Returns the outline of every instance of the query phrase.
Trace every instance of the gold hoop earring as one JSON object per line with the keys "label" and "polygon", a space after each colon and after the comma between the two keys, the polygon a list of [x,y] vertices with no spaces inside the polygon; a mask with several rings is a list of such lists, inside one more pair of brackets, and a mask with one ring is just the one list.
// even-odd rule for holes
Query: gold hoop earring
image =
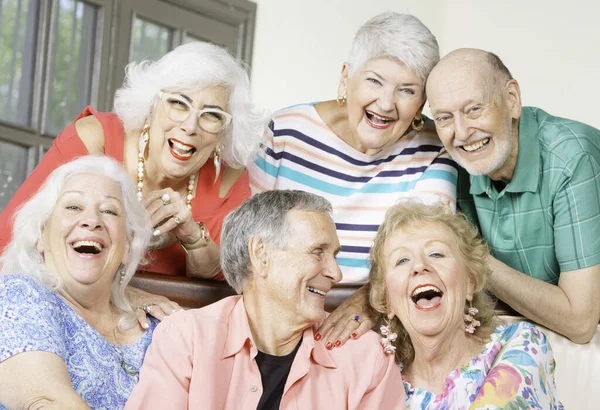
{"label": "gold hoop earring", "polygon": [[424,122],[423,118],[414,118],[411,124],[412,128],[417,131],[418,131],[422,130],[424,126]]}
{"label": "gold hoop earring", "polygon": [[337,103],[339,107],[343,107],[346,104],[347,100],[347,96],[345,95],[342,96],[338,95],[336,99]]}

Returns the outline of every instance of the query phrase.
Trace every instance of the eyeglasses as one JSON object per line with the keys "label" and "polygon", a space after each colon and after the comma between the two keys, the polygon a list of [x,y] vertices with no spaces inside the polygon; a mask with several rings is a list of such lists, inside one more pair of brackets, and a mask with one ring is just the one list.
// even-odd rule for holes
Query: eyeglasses
{"label": "eyeglasses", "polygon": [[199,110],[191,106],[189,102],[180,95],[161,92],[160,97],[167,116],[173,121],[178,123],[185,122],[193,114],[197,115],[197,124],[204,131],[212,133],[216,133],[224,129],[231,122],[232,118],[231,114],[215,108],[210,108]]}

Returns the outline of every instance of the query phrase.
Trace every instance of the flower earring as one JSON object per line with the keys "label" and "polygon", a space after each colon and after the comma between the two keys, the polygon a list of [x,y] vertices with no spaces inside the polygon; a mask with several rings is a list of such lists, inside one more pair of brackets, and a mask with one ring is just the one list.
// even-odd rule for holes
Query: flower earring
{"label": "flower earring", "polygon": [[465,326],[465,330],[467,333],[474,334],[476,328],[481,325],[480,321],[476,320],[474,316],[479,312],[477,308],[471,306],[473,302],[469,301],[469,307],[467,308],[467,312],[464,316]]}
{"label": "flower earring", "polygon": [[347,101],[347,97],[346,95],[340,96],[342,95],[338,95],[336,99],[337,103],[339,107],[343,107],[346,103]]}
{"label": "flower earring", "polygon": [[213,158],[215,170],[215,180],[214,178],[213,184],[215,184],[220,174],[222,161],[221,163],[221,145],[217,144],[213,153]]}
{"label": "flower earring", "polygon": [[380,327],[380,333],[383,335],[380,342],[383,348],[385,354],[394,354],[396,347],[392,344],[397,338],[397,334],[391,331],[391,323],[389,319],[386,319],[386,323]]}

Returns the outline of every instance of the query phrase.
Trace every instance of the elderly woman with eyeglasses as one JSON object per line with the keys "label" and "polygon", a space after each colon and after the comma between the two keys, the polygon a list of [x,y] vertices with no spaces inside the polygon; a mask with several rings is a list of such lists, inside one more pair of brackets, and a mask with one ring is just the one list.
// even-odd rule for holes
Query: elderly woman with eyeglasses
{"label": "elderly woman with eyeglasses", "polygon": [[151,230],[150,223],[141,204],[136,200],[134,184],[117,162],[105,156],[86,156],[70,162],[56,169],[37,193],[19,209],[14,222],[15,230],[13,238],[0,258],[0,409],[121,409],[138,381],[138,373],[157,321],[153,319],[145,331],[136,325],[136,317],[125,291],[144,254]]}
{"label": "elderly woman with eyeglasses", "polygon": [[16,194],[0,217],[0,251],[9,242],[13,227],[11,219],[17,207],[36,191],[51,171],[60,165],[82,155],[99,154],[110,156],[122,163],[128,174],[137,185],[137,195],[149,214],[153,227],[152,250],[147,254],[148,264],[141,267],[145,270],[172,275],[187,275],[206,278],[221,278],[218,247],[222,222],[227,213],[241,204],[250,194],[248,175],[244,167],[262,138],[267,118],[254,110],[250,98],[249,78],[243,67],[223,48],[207,43],[196,42],[179,46],[156,62],[133,63],[128,66],[124,86],[115,93],[114,113],[101,113],[88,106],[77,120],[57,136],[51,149]]}

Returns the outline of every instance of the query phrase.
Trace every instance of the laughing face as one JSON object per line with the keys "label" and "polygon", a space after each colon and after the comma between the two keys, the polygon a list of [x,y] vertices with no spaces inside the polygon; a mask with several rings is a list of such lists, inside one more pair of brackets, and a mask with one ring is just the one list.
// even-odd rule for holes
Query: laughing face
{"label": "laughing face", "polygon": [[413,226],[399,228],[388,238],[384,246],[384,256],[388,304],[391,314],[397,316],[411,335],[437,336],[459,331],[463,332],[464,323],[463,319],[465,302],[472,299],[473,289],[464,261],[456,244],[457,240],[453,232],[443,225],[432,223],[427,223],[417,228]]}
{"label": "laughing face", "polygon": [[516,163],[518,140],[518,119],[520,115],[520,97],[518,86],[514,80],[498,84],[490,80],[489,70],[475,71],[467,66],[454,67],[451,73],[446,65],[435,71],[429,78],[427,86],[427,94],[438,134],[446,148],[455,161],[473,175],[486,175],[495,180],[511,181]]}
{"label": "laughing face", "polygon": [[289,211],[286,217],[286,222],[289,228],[287,233],[288,237],[286,245],[283,249],[274,250],[271,256],[271,267],[266,284],[269,299],[273,302],[282,315],[290,317],[299,328],[305,328],[315,323],[325,319],[324,303],[327,292],[343,277],[335,257],[341,248],[333,221],[329,215],[324,213],[296,211]]}
{"label": "laughing face", "polygon": [[373,154],[393,144],[405,134],[415,117],[420,118],[424,101],[422,80],[402,62],[386,58],[378,58],[369,61],[359,70],[348,78],[348,65],[344,66],[338,94],[347,96],[348,125],[350,130],[350,135],[343,136],[344,140],[357,150],[369,154]]}
{"label": "laughing face", "polygon": [[[214,150],[219,138],[219,132],[210,132],[200,127],[198,115],[195,111],[184,121],[174,121],[168,113],[167,102],[161,100],[158,104],[152,119],[149,134],[150,135],[147,166],[151,173],[161,174],[170,179],[181,179],[196,173],[204,164]],[[210,109],[217,111],[227,112],[228,93],[223,86],[211,86],[201,90],[180,92],[168,91],[172,95],[179,98],[197,110]]]}
{"label": "laughing face", "polygon": [[45,224],[42,237],[37,246],[38,251],[43,254],[46,266],[61,277],[66,290],[84,286],[94,286],[109,291],[112,280],[121,263],[126,263],[129,246],[126,230],[126,221],[121,190],[118,184],[109,178],[93,174],[80,174],[70,178],[65,184],[53,211]]}

